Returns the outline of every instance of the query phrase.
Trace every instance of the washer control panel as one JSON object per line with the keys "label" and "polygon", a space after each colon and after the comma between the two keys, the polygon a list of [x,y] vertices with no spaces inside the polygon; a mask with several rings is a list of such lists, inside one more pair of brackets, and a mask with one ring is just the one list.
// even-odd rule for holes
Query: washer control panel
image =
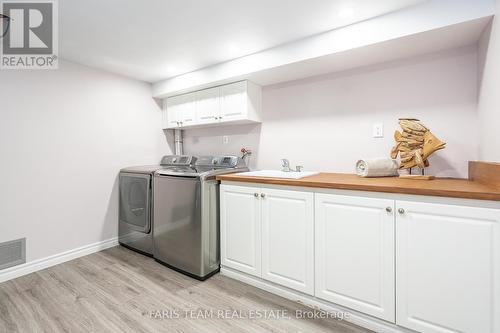
{"label": "washer control panel", "polygon": [[168,165],[173,166],[171,165],[180,166],[188,166],[194,164],[196,161],[196,157],[188,155],[168,155],[163,157],[161,161],[161,165]]}
{"label": "washer control panel", "polygon": [[203,166],[207,167],[210,166],[216,168],[233,168],[237,166],[240,159],[236,156],[199,156],[195,164],[197,166]]}

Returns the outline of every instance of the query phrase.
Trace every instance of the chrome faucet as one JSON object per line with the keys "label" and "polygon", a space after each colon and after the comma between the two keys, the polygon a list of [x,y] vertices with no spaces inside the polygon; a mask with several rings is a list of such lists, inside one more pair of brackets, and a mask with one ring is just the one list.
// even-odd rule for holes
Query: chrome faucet
{"label": "chrome faucet", "polygon": [[282,170],[281,171],[285,172],[289,172],[291,171],[290,166],[289,160],[287,159],[281,159],[282,166]]}
{"label": "chrome faucet", "polygon": [[296,166],[296,169],[294,170],[290,168],[290,164],[288,159],[281,159],[282,167],[281,171],[286,172],[301,172],[303,168],[303,166]]}

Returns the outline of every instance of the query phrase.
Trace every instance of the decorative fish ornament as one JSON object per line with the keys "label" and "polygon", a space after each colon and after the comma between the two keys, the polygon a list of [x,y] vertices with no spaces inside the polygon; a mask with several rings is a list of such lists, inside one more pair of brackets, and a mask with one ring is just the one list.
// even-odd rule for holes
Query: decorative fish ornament
{"label": "decorative fish ornament", "polygon": [[437,151],[445,148],[446,144],[433,135],[427,127],[420,123],[420,120],[413,118],[401,118],[398,120],[403,132],[395,131],[394,137],[397,144],[391,149],[391,158],[395,159],[399,156],[401,161],[400,165],[400,169],[410,169],[416,166],[422,169],[429,166],[428,157]]}

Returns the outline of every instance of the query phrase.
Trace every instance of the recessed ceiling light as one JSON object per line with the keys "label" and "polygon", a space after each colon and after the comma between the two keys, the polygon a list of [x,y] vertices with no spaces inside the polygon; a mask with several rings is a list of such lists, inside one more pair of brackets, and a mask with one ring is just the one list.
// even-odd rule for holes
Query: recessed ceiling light
{"label": "recessed ceiling light", "polygon": [[351,7],[348,7],[341,9],[338,14],[338,17],[342,19],[350,19],[354,17],[355,12],[353,8]]}

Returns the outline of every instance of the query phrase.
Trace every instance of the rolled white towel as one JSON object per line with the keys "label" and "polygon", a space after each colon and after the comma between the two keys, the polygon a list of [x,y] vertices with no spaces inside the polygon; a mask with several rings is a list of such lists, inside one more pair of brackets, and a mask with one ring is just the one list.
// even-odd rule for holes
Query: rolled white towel
{"label": "rolled white towel", "polygon": [[399,167],[398,161],[388,158],[376,158],[374,159],[369,159],[359,160],[356,164],[356,172],[358,176],[365,177],[386,177],[395,176],[399,173],[397,171]]}

